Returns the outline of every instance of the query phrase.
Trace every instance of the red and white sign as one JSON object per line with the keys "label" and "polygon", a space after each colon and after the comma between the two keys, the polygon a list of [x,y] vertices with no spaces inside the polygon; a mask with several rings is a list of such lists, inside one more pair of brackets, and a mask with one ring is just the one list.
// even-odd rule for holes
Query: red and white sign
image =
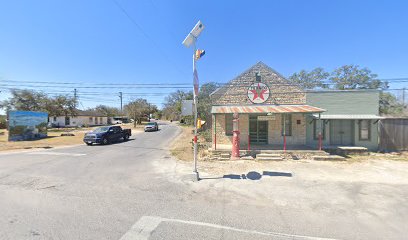
{"label": "red and white sign", "polygon": [[249,100],[253,103],[260,104],[258,103],[263,103],[268,99],[270,95],[270,91],[268,86],[266,84],[258,82],[251,84],[250,86],[247,93]]}

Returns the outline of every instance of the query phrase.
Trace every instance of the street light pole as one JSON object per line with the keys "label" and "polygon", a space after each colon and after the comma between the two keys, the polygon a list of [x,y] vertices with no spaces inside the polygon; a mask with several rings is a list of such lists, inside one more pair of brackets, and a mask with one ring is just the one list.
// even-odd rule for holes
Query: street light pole
{"label": "street light pole", "polygon": [[[197,123],[198,113],[197,109],[198,99],[196,94],[194,94],[194,148],[193,153],[194,151],[193,163],[193,167],[194,181],[195,179],[199,180],[199,174],[197,168],[197,157],[198,153],[197,134]],[[196,47],[196,42],[197,38],[193,36],[194,39],[193,44],[194,48],[193,49],[193,56],[192,54],[193,62],[193,83],[195,82],[194,79],[195,81],[196,61],[195,57]],[[193,86],[194,88],[196,87],[194,86]]]}
{"label": "street light pole", "polygon": [[197,168],[198,149],[197,138],[197,122],[198,116],[197,118],[198,113],[197,109],[198,99],[198,77],[196,67],[196,60],[195,55],[197,50],[196,47],[196,42],[198,37],[201,33],[204,28],[204,25],[200,22],[202,21],[198,21],[196,25],[194,27],[186,37],[182,43],[182,44],[188,48],[192,45],[193,45],[193,75],[194,109],[195,109],[194,116],[194,137],[193,141],[194,145],[193,171],[192,181],[198,181],[199,179],[199,174]]}

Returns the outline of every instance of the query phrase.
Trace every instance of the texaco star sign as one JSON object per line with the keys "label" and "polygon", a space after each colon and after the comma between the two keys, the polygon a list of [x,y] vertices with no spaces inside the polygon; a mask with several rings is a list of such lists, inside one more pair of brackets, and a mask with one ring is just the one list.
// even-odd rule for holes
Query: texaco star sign
{"label": "texaco star sign", "polygon": [[266,84],[258,82],[251,84],[249,88],[247,93],[249,100],[253,103],[263,103],[268,99],[270,95],[270,91],[268,86]]}

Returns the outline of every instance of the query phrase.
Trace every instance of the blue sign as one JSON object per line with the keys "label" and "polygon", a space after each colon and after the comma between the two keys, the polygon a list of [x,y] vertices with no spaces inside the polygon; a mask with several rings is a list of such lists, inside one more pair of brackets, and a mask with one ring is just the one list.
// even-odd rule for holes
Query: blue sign
{"label": "blue sign", "polygon": [[47,137],[48,114],[44,112],[22,111],[11,111],[8,113],[9,123],[8,129],[9,133],[8,141],[14,141],[33,140]]}

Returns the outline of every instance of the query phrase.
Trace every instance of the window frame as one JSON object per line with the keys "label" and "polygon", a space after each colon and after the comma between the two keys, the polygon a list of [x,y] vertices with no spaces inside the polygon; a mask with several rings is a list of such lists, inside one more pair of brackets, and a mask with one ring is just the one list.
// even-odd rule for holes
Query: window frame
{"label": "window frame", "polygon": [[[359,120],[358,128],[359,134],[359,141],[371,141],[371,120],[369,119],[365,119],[363,120]],[[366,130],[362,128],[362,124],[364,121],[367,122],[367,132],[368,130],[367,138],[362,138],[362,130]]]}
{"label": "window frame", "polygon": [[[232,136],[233,134],[233,114],[225,114],[225,135],[228,136]],[[232,131],[228,131],[229,129],[229,125],[227,124],[230,124],[230,130]],[[228,119],[229,118],[231,119]]]}
{"label": "window frame", "polygon": [[[292,114],[281,114],[281,136],[288,136],[292,136],[292,128],[293,124],[292,117],[293,119]],[[284,117],[285,115],[285,120],[289,120],[288,127],[284,121]],[[284,125],[284,123],[285,125],[285,131],[289,133],[284,135]]]}

